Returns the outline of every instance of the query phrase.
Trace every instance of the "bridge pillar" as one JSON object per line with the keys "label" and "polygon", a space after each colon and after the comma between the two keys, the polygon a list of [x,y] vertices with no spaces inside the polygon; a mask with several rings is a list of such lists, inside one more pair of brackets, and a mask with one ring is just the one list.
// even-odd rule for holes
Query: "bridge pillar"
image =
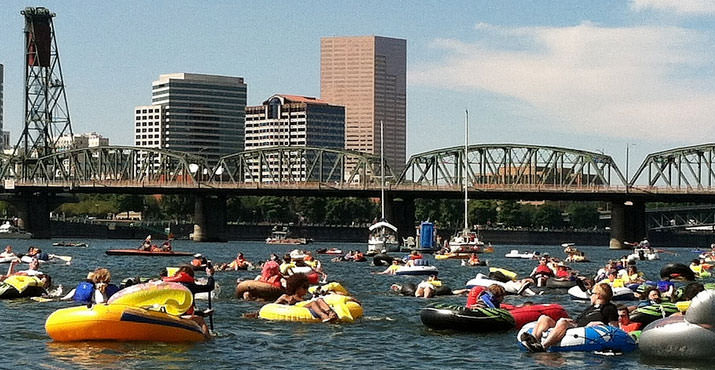
{"label": "bridge pillar", "polygon": [[624,242],[639,242],[646,234],[645,204],[642,202],[628,202],[632,205],[626,205],[621,201],[612,202],[611,219],[611,234],[609,246],[610,249],[624,249]]}
{"label": "bridge pillar", "polygon": [[31,233],[35,239],[48,239],[51,237],[50,222],[50,207],[49,194],[42,192],[36,193],[21,193],[12,203],[18,211],[18,227]]}
{"label": "bridge pillar", "polygon": [[387,220],[398,228],[398,236],[401,245],[403,239],[415,235],[415,204],[413,198],[395,198],[388,195],[387,194],[386,199],[385,211]]}
{"label": "bridge pillar", "polygon": [[193,236],[193,240],[199,242],[226,241],[225,236],[226,214],[226,200],[225,196],[203,195],[197,195],[195,198],[195,209],[194,218],[195,222]]}

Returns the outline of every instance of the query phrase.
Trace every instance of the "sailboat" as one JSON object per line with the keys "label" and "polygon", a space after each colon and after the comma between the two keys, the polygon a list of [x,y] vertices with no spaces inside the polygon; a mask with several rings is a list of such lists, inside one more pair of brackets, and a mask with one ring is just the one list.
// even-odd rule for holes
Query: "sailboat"
{"label": "sailboat", "polygon": [[468,111],[466,111],[465,126],[465,139],[464,154],[463,177],[464,199],[464,228],[449,240],[450,253],[479,253],[484,252],[485,243],[479,239],[477,232],[470,230],[468,223],[468,138]]}
{"label": "sailboat", "polygon": [[368,248],[367,253],[368,255],[393,251],[399,251],[399,244],[397,236],[397,227],[386,221],[385,214],[385,198],[384,169],[383,121],[380,122],[381,136],[380,148],[381,160],[381,217],[380,221],[370,226],[369,231]]}

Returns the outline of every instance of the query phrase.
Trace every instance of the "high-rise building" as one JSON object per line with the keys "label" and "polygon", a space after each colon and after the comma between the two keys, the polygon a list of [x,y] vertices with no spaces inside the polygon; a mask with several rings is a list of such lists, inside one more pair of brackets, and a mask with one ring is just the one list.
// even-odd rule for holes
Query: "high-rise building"
{"label": "high-rise building", "polygon": [[[311,97],[293,95],[275,94],[258,106],[251,106],[246,108],[245,150],[265,148],[275,146],[316,147],[339,149],[343,149],[345,138],[345,108],[341,106],[331,105],[322,100]],[[289,169],[284,166],[289,166],[294,179],[306,180],[306,163],[293,161],[287,163],[278,163],[282,160],[277,157],[268,159],[271,167],[277,170],[282,166],[284,171]],[[251,169],[256,179],[259,174],[257,166],[253,165]],[[261,175],[262,181],[273,181],[270,177]]]}
{"label": "high-rise building", "polygon": [[376,36],[356,36],[354,37],[329,37],[321,38],[321,98],[332,104],[345,106],[346,112],[345,148],[375,154],[380,154],[380,121],[384,126],[384,146],[385,160],[396,173],[404,167],[406,160],[406,40]]}
{"label": "high-rise building", "polygon": [[152,85],[152,106],[135,106],[135,146],[157,147],[186,152],[206,157],[212,165],[222,156],[242,151],[244,146],[244,130],[247,87],[242,77],[235,77],[188,73],[162,74]]}
{"label": "high-rise building", "polygon": [[3,130],[4,126],[3,118],[4,116],[3,104],[4,102],[4,91],[3,93],[4,85],[4,65],[0,63],[0,136],[0,152],[5,149],[7,149],[11,146],[9,145],[10,137],[9,132]]}

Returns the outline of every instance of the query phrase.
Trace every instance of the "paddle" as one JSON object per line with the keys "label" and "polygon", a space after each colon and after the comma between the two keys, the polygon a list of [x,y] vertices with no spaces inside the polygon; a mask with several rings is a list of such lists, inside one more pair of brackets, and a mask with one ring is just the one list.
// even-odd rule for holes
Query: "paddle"
{"label": "paddle", "polygon": [[[212,296],[212,291],[207,292],[208,298],[208,307],[210,311],[212,308],[212,299],[211,294]],[[209,315],[209,319],[211,332],[214,332],[213,314],[212,313]],[[209,269],[213,270],[213,267],[210,260],[208,260],[207,263],[207,270]]]}

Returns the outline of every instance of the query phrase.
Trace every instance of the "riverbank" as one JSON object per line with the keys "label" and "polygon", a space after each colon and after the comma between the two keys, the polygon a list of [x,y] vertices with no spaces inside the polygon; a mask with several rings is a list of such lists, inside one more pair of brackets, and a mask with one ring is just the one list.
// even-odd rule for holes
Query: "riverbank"
{"label": "riverbank", "polygon": [[[480,232],[482,239],[495,245],[559,245],[566,242],[582,245],[608,245],[610,238],[609,231],[554,231],[532,230],[484,230]],[[121,224],[77,223],[56,221],[51,221],[51,234],[53,239],[74,239],[91,238],[140,240],[150,234],[157,238],[166,237],[163,229]],[[328,225],[306,225],[302,226],[290,226],[291,231],[297,235],[322,242],[353,242],[358,243],[366,241],[368,237],[367,229],[363,227]],[[709,233],[675,232],[653,232],[649,233],[648,237],[654,247],[674,247],[704,248],[715,242],[715,234]],[[226,229],[226,238],[230,240],[253,241],[262,241],[269,236],[274,225],[227,224]],[[193,230],[193,224],[180,224],[170,226],[171,233],[180,239],[186,239]]]}

